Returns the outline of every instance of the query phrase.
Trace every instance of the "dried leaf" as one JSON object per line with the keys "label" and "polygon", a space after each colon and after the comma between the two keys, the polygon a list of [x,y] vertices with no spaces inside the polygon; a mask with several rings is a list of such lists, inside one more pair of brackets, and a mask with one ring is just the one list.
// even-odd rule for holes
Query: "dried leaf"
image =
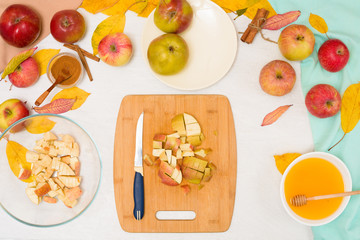
{"label": "dried leaf", "polygon": [[102,11],[102,13],[110,16],[120,14],[125,14],[128,9],[139,14],[140,13],[147,7],[148,3],[150,3],[151,0],[120,0],[122,1],[118,1],[115,5],[110,8],[106,9],[107,10]]}
{"label": "dried leaf", "polygon": [[301,12],[299,11],[292,11],[282,14],[278,14],[271,17],[266,20],[265,25],[261,28],[265,29],[272,30],[278,30],[283,27],[284,27],[293,22],[296,21],[301,14]]}
{"label": "dried leaf", "polygon": [[326,34],[328,30],[328,27],[324,19],[321,17],[317,15],[310,13],[309,22],[313,28],[314,28],[321,33]]}
{"label": "dried leaf", "polygon": [[35,59],[39,66],[40,70],[40,76],[46,73],[48,64],[52,57],[53,57],[60,52],[60,49],[42,49],[35,53],[33,57]]}
{"label": "dried leaf", "polygon": [[148,3],[144,9],[140,12],[139,12],[138,16],[141,17],[145,17],[145,18],[149,16],[152,11],[157,7],[158,3],[159,0],[155,1],[149,2]]}
{"label": "dried leaf", "polygon": [[[6,153],[8,160],[8,161],[10,168],[16,177],[18,177],[21,168],[31,170],[31,163],[27,162],[26,159],[26,155],[27,149],[18,143],[13,141],[8,141],[7,145],[6,146]],[[32,182],[33,180],[33,176],[32,176],[27,179],[21,181],[28,182]]]}
{"label": "dried leaf", "polygon": [[3,79],[8,75],[14,72],[19,65],[33,54],[37,47],[31,49],[23,51],[18,54],[11,59],[5,68],[1,76],[1,79]]}
{"label": "dried leaf", "polygon": [[227,12],[234,12],[237,10],[242,9],[249,8],[260,2],[262,0],[243,0],[239,1],[229,0],[211,0],[215,3],[221,7]]}
{"label": "dried leaf", "polygon": [[299,153],[285,153],[287,154],[279,155],[274,155],[276,166],[278,170],[281,174],[283,174],[288,166],[297,158],[302,155]]}
{"label": "dried leaf", "polygon": [[113,6],[118,2],[120,1],[118,0],[84,0],[81,5],[80,8],[84,8],[87,11],[94,14],[98,13],[112,7]]}
{"label": "dried leaf", "polygon": [[25,127],[28,132],[34,134],[39,134],[44,133],[49,131],[55,126],[56,122],[53,121],[48,118],[49,117],[44,116],[40,116],[38,117],[32,118],[25,121]]}
{"label": "dried leaf", "polygon": [[123,32],[125,25],[125,15],[123,14],[117,14],[119,15],[114,15],[107,18],[100,23],[95,30],[92,36],[91,43],[92,43],[93,53],[95,55],[97,55],[98,51],[98,46],[101,40],[107,35],[111,33]]}
{"label": "dried leaf", "polygon": [[62,99],[60,98],[69,99],[76,99],[76,101],[72,107],[71,110],[74,110],[78,108],[85,102],[87,98],[90,94],[83,90],[77,87],[71,87],[73,88],[64,89],[58,93],[53,97],[52,101],[54,101],[57,99]]}
{"label": "dried leaf", "polygon": [[243,15],[247,10],[247,8],[243,8],[245,9],[240,9],[235,11],[236,15],[237,15],[234,19],[234,20]]}
{"label": "dried leaf", "polygon": [[277,14],[268,1],[269,0],[261,0],[255,4],[247,9],[247,11],[243,14],[246,16],[251,19],[252,19],[255,17],[256,13],[259,8],[263,8],[269,11],[268,18],[269,18]]}
{"label": "dried leaf", "polygon": [[71,109],[76,101],[76,99],[67,99],[59,98],[41,107],[34,107],[33,109],[38,113],[46,113],[59,114],[64,113],[70,110],[72,110]]}
{"label": "dried leaf", "polygon": [[261,126],[264,126],[272,124],[279,119],[280,116],[289,109],[292,105],[284,105],[279,107],[275,110],[266,115],[264,118]]}
{"label": "dried leaf", "polygon": [[333,146],[328,150],[330,150],[343,140],[346,134],[352,131],[360,120],[360,83],[356,83],[358,84],[353,84],[348,87],[345,91],[342,99],[341,108],[340,113],[341,111],[341,126],[344,133],[343,137]]}

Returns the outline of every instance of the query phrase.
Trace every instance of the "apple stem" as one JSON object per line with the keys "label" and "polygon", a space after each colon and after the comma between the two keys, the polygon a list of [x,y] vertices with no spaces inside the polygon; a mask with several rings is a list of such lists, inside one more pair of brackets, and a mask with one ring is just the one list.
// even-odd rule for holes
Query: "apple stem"
{"label": "apple stem", "polygon": [[335,145],[334,145],[327,150],[329,151],[340,143],[344,138],[346,134],[345,132],[343,136]]}
{"label": "apple stem", "polygon": [[329,37],[326,32],[325,34],[328,39],[329,41],[330,39]]}
{"label": "apple stem", "polygon": [[126,10],[124,13],[125,15],[126,13],[130,8],[139,3],[146,2],[146,0],[142,0],[135,2],[130,5]]}

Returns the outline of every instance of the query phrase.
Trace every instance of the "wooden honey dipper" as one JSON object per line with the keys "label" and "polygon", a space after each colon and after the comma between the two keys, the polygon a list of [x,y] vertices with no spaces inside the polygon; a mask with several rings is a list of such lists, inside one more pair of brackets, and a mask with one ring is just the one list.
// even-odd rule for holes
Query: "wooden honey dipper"
{"label": "wooden honey dipper", "polygon": [[296,195],[290,199],[290,203],[294,206],[299,207],[306,205],[308,200],[317,200],[333,198],[342,197],[360,194],[360,190],[355,191],[347,192],[332,194],[324,195],[309,197],[305,197],[307,196],[302,194]]}

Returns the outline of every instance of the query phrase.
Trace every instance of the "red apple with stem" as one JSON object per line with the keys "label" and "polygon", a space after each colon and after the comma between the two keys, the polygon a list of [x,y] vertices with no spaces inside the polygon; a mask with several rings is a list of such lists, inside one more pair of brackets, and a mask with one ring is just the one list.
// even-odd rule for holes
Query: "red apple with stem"
{"label": "red apple with stem", "polygon": [[349,59],[350,55],[349,51],[347,47],[341,40],[337,39],[330,39],[323,43],[318,52],[318,58],[321,66],[326,70],[330,72],[337,72],[343,69],[346,65]]}
{"label": "red apple with stem", "polygon": [[112,33],[114,34],[109,34],[104,37],[100,42],[98,46],[98,50],[100,59],[106,63],[113,66],[120,66],[124,65],[129,62],[132,55],[132,45],[131,41],[126,34],[122,33]]}
{"label": "red apple with stem", "polygon": [[29,57],[29,58],[22,62],[16,69],[13,73],[9,74],[9,79],[12,84],[17,87],[21,88],[25,88],[31,86],[38,80],[40,75],[38,74],[40,73],[39,66],[35,59],[31,57]]}
{"label": "red apple with stem", "polygon": [[295,71],[292,66],[288,63],[284,61],[280,60],[273,60],[264,66],[261,70],[259,80],[261,88],[267,93],[274,96],[283,96],[291,91],[295,83],[296,79],[296,75]]}
{"label": "red apple with stem", "polygon": [[305,99],[305,103],[307,108],[310,113],[316,117],[321,118],[325,118],[333,116],[339,112],[341,105],[341,96],[339,92],[332,86],[328,84],[318,84],[311,88],[307,94]]}
{"label": "red apple with stem", "polygon": [[279,37],[278,42],[278,46],[283,56],[289,60],[294,61],[303,60],[310,56],[314,49],[315,39],[314,35],[311,30],[304,25],[293,24],[283,29]]}
{"label": "red apple with stem", "polygon": [[[29,112],[26,106],[21,100],[17,99],[9,99],[0,104],[0,131],[2,132],[15,122],[25,117],[29,116]],[[21,130],[23,126],[21,125],[20,125],[11,130],[14,132]]]}
{"label": "red apple with stem", "polygon": [[25,47],[29,45],[35,41],[38,37],[40,33],[41,27],[41,22],[40,18],[36,12],[30,8],[24,5],[20,4],[13,4],[6,8],[2,14],[0,18],[0,34],[5,41],[9,44],[16,47],[20,48]]}
{"label": "red apple with stem", "polygon": [[85,21],[83,17],[80,13],[75,10],[69,9],[71,10],[63,10],[55,13],[51,21],[50,26],[51,33],[54,38],[58,41],[64,43],[74,43],[80,40],[84,36],[85,32]]}
{"label": "red apple with stem", "polygon": [[192,20],[193,16],[193,12],[192,8],[189,3],[185,0],[160,0],[154,14],[154,22],[157,27],[161,30],[167,33],[180,33],[186,30],[189,26]]}

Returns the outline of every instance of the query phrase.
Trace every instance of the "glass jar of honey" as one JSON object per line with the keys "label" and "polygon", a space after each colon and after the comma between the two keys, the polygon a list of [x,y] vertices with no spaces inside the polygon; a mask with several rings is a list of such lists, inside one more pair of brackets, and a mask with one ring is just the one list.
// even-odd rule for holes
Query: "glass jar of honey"
{"label": "glass jar of honey", "polygon": [[49,62],[47,69],[47,75],[50,81],[53,83],[59,78],[61,82],[57,86],[61,88],[69,88],[74,86],[78,84],[78,82],[82,79],[84,70],[79,58],[75,55],[70,53],[61,53],[54,56]]}

